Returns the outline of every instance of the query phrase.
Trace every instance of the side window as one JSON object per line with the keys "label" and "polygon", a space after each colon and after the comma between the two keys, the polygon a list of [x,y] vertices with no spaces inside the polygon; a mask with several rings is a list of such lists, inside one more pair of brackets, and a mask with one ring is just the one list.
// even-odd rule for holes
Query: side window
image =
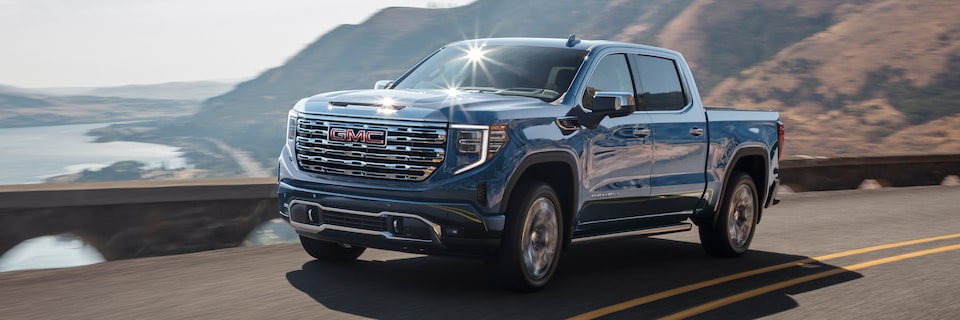
{"label": "side window", "polygon": [[649,111],[658,110],[678,110],[684,108],[687,104],[686,98],[683,91],[678,71],[676,66],[673,60],[655,57],[640,55],[638,58],[638,68],[641,86],[643,91],[639,96],[640,109]]}
{"label": "side window", "polygon": [[625,92],[634,93],[633,84],[627,62],[626,54],[614,54],[602,57],[588,82],[582,100],[583,106],[588,109],[592,109],[591,101],[596,92]]}

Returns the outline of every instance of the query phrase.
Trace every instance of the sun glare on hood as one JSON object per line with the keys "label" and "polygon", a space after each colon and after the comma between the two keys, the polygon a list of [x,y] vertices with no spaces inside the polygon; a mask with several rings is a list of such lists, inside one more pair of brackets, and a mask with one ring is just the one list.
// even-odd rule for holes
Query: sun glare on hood
{"label": "sun glare on hood", "polygon": [[447,88],[443,90],[445,94],[449,97],[458,97],[461,93],[461,92],[458,87],[452,86],[448,86]]}
{"label": "sun glare on hood", "polygon": [[392,115],[397,113],[398,109],[401,109],[402,107],[397,106],[396,102],[393,98],[389,97],[384,97],[379,99],[378,104],[381,106],[377,110],[377,114],[382,115]]}

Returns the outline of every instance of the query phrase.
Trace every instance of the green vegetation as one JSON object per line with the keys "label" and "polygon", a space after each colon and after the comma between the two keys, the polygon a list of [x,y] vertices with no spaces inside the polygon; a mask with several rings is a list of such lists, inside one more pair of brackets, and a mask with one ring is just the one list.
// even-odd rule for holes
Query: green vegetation
{"label": "green vegetation", "polygon": [[[756,4],[749,9],[733,17],[728,21],[717,21],[709,28],[704,28],[706,42],[704,48],[709,60],[701,63],[700,67],[707,70],[707,74],[698,74],[697,81],[702,93],[708,93],[712,87],[724,79],[736,75],[743,70],[769,59],[781,50],[831,26],[833,17],[829,14],[809,17],[799,16],[796,7],[775,8],[771,6]],[[710,5],[718,11],[727,11],[719,6],[729,6],[730,4],[718,2]],[[713,14],[713,8],[709,8],[703,11],[708,15]],[[716,20],[710,17],[703,17],[704,20]]]}
{"label": "green vegetation", "polygon": [[145,171],[146,164],[138,161],[120,161],[99,170],[85,170],[81,172],[74,182],[94,182],[117,181],[140,180],[142,175]]}
{"label": "green vegetation", "polygon": [[917,86],[911,81],[905,78],[905,71],[887,66],[868,74],[865,83],[859,91],[860,99],[875,96],[882,96],[887,98],[893,106],[905,115],[910,123],[919,124],[960,113],[960,60],[960,56],[953,56],[948,63],[944,71],[936,76],[927,86]]}
{"label": "green vegetation", "polygon": [[905,114],[910,122],[914,124],[924,123],[929,121],[956,114],[960,111],[960,62],[960,56],[953,56],[946,70],[940,74],[927,86],[919,87],[903,82],[891,84],[887,89],[887,94],[893,106]]}

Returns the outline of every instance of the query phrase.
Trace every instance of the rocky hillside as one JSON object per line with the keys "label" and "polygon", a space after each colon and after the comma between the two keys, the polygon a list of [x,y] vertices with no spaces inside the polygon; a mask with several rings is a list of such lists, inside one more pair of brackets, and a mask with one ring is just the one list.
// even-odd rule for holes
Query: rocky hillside
{"label": "rocky hillside", "polygon": [[928,152],[959,152],[960,148],[960,87],[960,19],[955,18],[960,11],[960,2],[931,0],[901,1],[886,0],[841,5],[835,11],[836,21],[827,29],[805,38],[776,53],[776,55],[724,80],[709,95],[710,101],[750,108],[772,108],[783,112],[784,121],[790,129],[788,149],[794,154],[842,154]]}
{"label": "rocky hillside", "polygon": [[849,153],[960,152],[960,93],[960,19],[960,2],[936,0],[772,0],[601,0],[588,2],[568,0],[480,0],[465,7],[438,9],[388,8],[359,25],[344,25],[324,35],[279,67],[269,70],[224,95],[206,101],[202,110],[191,118],[164,127],[154,134],[216,138],[253,154],[256,159],[271,167],[282,144],[285,113],[297,99],[322,91],[371,87],[377,79],[392,79],[434,49],[446,43],[466,38],[519,36],[562,37],[575,32],[583,39],[608,39],[665,46],[683,52],[690,61],[707,104],[781,110],[788,127],[787,154],[841,155]]}

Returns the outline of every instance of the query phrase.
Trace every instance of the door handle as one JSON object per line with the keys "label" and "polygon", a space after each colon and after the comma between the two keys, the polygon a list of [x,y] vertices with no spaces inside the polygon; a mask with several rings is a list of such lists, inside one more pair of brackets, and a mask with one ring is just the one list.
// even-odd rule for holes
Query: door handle
{"label": "door handle", "polygon": [[696,127],[695,127],[691,129],[689,133],[694,136],[699,136],[703,134],[704,133],[704,129]]}
{"label": "door handle", "polygon": [[650,135],[651,134],[651,130],[650,129],[646,129],[640,128],[642,129],[636,129],[633,131],[633,135],[637,137],[646,137]]}

